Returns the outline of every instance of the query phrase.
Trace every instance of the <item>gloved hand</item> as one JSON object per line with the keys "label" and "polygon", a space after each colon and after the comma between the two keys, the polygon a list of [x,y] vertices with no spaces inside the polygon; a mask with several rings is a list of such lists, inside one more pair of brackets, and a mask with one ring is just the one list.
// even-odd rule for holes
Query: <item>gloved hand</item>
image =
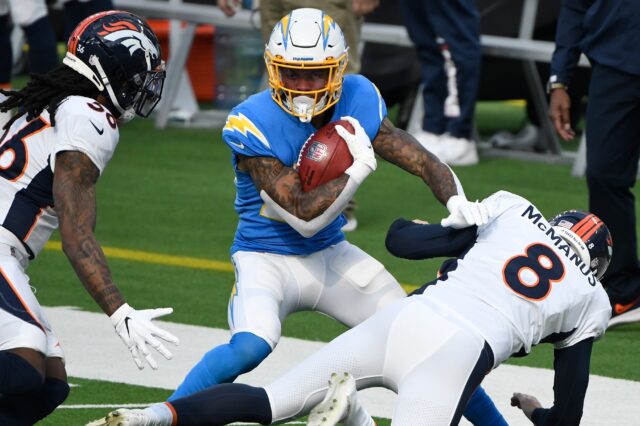
{"label": "gloved hand", "polygon": [[487,207],[482,203],[477,201],[475,202],[468,201],[463,195],[453,195],[447,202],[446,206],[450,213],[450,215],[441,221],[441,225],[447,227],[451,227],[455,229],[463,228],[475,225],[478,226],[485,225],[489,219],[489,213]]}
{"label": "gloved hand", "polygon": [[174,344],[178,346],[179,342],[177,337],[151,323],[151,320],[174,312],[172,308],[162,308],[141,310],[137,311],[125,303],[116,310],[110,317],[117,333],[129,349],[135,362],[139,369],[144,368],[140,355],[141,352],[152,369],[158,369],[157,364],[151,355],[147,347],[148,344],[158,351],[167,359],[172,359],[172,354],[165,347],[155,336]]}
{"label": "gloved hand", "polygon": [[347,116],[340,118],[351,123],[355,131],[354,135],[341,125],[336,125],[335,129],[340,136],[347,144],[349,150],[354,160],[353,165],[348,168],[345,172],[360,185],[368,175],[377,168],[377,164],[374,151],[371,145],[371,141],[357,119]]}

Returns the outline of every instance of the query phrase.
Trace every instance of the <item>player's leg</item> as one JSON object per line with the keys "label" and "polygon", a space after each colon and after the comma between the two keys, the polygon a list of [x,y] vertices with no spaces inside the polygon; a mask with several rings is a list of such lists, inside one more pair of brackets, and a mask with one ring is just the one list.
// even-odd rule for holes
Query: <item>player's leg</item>
{"label": "player's leg", "polygon": [[58,63],[55,33],[49,19],[45,0],[9,0],[11,12],[14,23],[21,26],[25,34],[29,47],[29,63],[31,71],[37,73],[45,73],[56,67]]}
{"label": "player's leg", "polygon": [[217,347],[206,353],[200,361],[191,370],[169,400],[174,400],[202,390],[210,386],[234,381],[237,376],[252,370],[269,355],[279,340],[281,331],[281,320],[286,314],[281,312],[283,308],[283,287],[288,275],[286,271],[287,265],[282,261],[282,257],[262,253],[238,252],[232,257],[236,270],[236,282],[230,299],[228,311],[230,329],[233,335],[229,343]]}
{"label": "player's leg", "polygon": [[348,326],[352,327],[360,323],[391,302],[403,298],[406,294],[395,278],[387,271],[381,263],[356,246],[345,241],[320,252],[324,258],[325,270],[324,275],[325,279],[320,288],[322,292],[313,309],[329,315]]}
{"label": "player's leg", "polygon": [[[388,344],[391,367],[387,367],[389,379],[397,379],[398,399],[394,410],[393,421],[394,426],[414,426],[438,424],[458,424],[464,409],[473,392],[478,386],[487,372],[493,367],[493,354],[480,335],[469,331],[459,324],[436,312],[430,305],[426,308],[415,305],[414,312],[409,312],[402,331],[391,335]],[[415,324],[425,324],[416,328]]]}
{"label": "player's leg", "polygon": [[[69,387],[67,383],[66,373],[63,362],[61,358],[46,358],[46,376],[42,385],[35,389],[20,393],[8,395],[4,395],[0,400],[0,424],[18,424],[31,425],[44,418],[52,412],[65,400],[69,392]],[[15,423],[10,422],[6,423],[2,421],[4,416],[7,416],[4,420],[9,419]]]}
{"label": "player's leg", "polygon": [[0,243],[0,250],[7,252],[0,254],[0,392],[0,424],[32,424],[47,415],[66,398],[68,390],[59,342],[52,333],[48,321],[34,295],[29,285],[29,281],[17,259],[11,255],[9,246]]}

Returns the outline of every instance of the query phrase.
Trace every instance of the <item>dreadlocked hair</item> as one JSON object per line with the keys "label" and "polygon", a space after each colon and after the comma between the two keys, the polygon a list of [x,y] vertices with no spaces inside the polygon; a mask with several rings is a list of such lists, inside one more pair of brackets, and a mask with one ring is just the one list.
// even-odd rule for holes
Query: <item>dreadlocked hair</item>
{"label": "dreadlocked hair", "polygon": [[46,109],[50,115],[51,126],[55,126],[55,113],[60,102],[69,96],[76,95],[95,99],[100,92],[91,81],[82,75],[65,65],[60,65],[50,72],[43,74],[30,74],[31,78],[26,87],[18,91],[11,91],[0,89],[1,93],[9,97],[0,104],[0,112],[6,112],[17,107],[17,113],[2,128],[5,134],[13,123],[19,118],[26,114],[29,121],[37,117]]}

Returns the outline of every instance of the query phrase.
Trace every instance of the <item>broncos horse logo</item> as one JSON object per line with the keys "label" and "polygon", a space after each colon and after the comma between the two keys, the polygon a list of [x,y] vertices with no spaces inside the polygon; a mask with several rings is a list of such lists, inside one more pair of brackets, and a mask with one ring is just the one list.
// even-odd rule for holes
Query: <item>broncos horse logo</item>
{"label": "broncos horse logo", "polygon": [[148,51],[154,60],[160,55],[154,44],[137,26],[130,22],[126,21],[117,21],[119,22],[108,23],[103,25],[103,30],[97,33],[101,36],[110,41],[118,41],[128,48],[130,54],[132,55],[138,50]]}

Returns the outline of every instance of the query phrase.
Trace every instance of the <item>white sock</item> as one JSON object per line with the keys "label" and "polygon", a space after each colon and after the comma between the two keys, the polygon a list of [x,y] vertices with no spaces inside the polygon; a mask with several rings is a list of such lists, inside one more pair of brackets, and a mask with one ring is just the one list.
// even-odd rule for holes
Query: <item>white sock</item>
{"label": "white sock", "polygon": [[171,426],[173,421],[173,414],[170,408],[164,403],[159,403],[149,406],[143,410],[148,414],[150,418],[154,419],[154,426]]}

